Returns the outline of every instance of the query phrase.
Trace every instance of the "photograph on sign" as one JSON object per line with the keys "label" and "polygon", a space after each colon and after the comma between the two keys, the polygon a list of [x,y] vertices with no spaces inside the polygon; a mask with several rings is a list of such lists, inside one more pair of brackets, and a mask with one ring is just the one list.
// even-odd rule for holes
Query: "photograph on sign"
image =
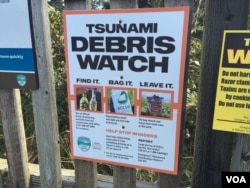
{"label": "photograph on sign", "polygon": [[88,85],[83,85],[79,86],[76,86],[76,100],[75,98],[76,103],[76,107],[78,110],[89,111],[93,111],[97,112],[102,111],[102,89],[99,87],[94,86],[92,87]]}
{"label": "photograph on sign", "polygon": [[144,116],[159,117],[170,118],[171,106],[171,94],[168,92],[163,93],[161,92],[154,91],[152,90],[151,92],[142,90],[142,95],[140,96],[141,102],[141,107],[140,105],[141,113],[140,115]]}
{"label": "photograph on sign", "polygon": [[107,163],[121,166],[138,168],[171,174],[177,174],[180,130],[181,119],[184,76],[189,11],[189,7],[177,7],[173,8],[131,9],[92,11],[64,11],[64,25],[67,79],[71,138],[71,152],[74,159],[84,160]]}
{"label": "photograph on sign", "polygon": [[[38,83],[36,67],[35,51],[33,47],[32,38],[33,34],[32,34],[30,5],[30,1],[26,0],[12,1],[2,0],[0,3],[0,26],[1,24],[0,34],[0,88],[9,88],[32,89],[38,89]],[[8,82],[5,81],[8,80]]]}
{"label": "photograph on sign", "polygon": [[126,88],[120,88],[110,87],[112,88],[106,87],[107,92],[107,96],[108,100],[106,104],[107,104],[107,112],[110,113],[131,115],[135,115],[134,106],[134,104],[136,92],[134,89]]}
{"label": "photograph on sign", "polygon": [[246,134],[250,134],[250,117],[249,113],[250,105],[250,87],[249,89],[250,81],[250,52],[249,48],[250,44],[250,32],[242,30],[228,30],[224,32],[222,48],[221,53],[221,59],[219,71],[216,96],[214,113],[213,124],[213,129],[217,130],[233,132]]}

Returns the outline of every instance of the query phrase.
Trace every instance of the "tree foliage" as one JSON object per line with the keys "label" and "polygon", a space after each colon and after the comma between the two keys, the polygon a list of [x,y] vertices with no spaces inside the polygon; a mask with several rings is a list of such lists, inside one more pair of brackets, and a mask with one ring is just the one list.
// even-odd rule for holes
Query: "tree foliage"
{"label": "tree foliage", "polygon": [[48,3],[50,6],[55,8],[55,10],[60,11],[62,11],[64,8],[64,0],[48,0]]}
{"label": "tree foliage", "polygon": [[109,0],[91,0],[91,3],[92,9],[110,9],[110,5]]}

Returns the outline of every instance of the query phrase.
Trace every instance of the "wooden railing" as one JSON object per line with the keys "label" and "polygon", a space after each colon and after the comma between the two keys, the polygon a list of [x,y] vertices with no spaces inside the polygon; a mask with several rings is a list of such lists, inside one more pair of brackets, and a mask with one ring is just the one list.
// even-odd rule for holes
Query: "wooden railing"
{"label": "wooden railing", "polygon": [[[0,175],[1,173],[0,180],[0,188],[12,188],[8,169],[7,160],[5,159],[0,159]],[[40,178],[39,165],[29,163],[28,165],[30,176],[30,188],[38,188],[42,187],[41,184]],[[74,170],[66,169],[62,169],[62,187],[65,188],[72,188],[76,187],[75,172]],[[97,187],[100,188],[113,188],[113,177],[99,174],[97,174]],[[148,182],[137,181],[136,187],[139,188],[156,188],[157,186],[156,184]]]}

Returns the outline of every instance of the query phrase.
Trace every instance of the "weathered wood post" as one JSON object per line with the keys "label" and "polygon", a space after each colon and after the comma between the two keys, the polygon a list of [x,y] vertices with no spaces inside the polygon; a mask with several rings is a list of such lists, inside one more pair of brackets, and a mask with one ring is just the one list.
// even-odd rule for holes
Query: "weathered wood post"
{"label": "weathered wood post", "polygon": [[137,6],[137,0],[125,0],[127,1],[119,0],[110,0],[110,7],[111,9],[115,9],[130,8],[137,8],[138,4]]}
{"label": "weathered wood post", "polygon": [[[183,92],[184,90],[183,99],[182,117],[181,121],[180,140],[179,151],[179,155],[178,174],[176,175],[171,175],[160,173],[158,173],[158,179],[157,184],[158,188],[162,188],[169,187],[169,188],[174,187],[180,187],[181,180],[182,174],[182,162],[181,164],[182,158],[182,154],[183,146],[185,125],[184,126],[185,120],[185,112],[186,96],[186,92],[187,83],[186,85],[188,67],[189,57],[189,51],[190,37],[190,33],[189,32],[187,42],[186,61],[186,65],[184,79],[184,87]],[[179,1],[173,0],[164,0],[164,6],[166,7],[185,6],[189,6],[190,8],[190,12],[189,27],[188,31],[190,32],[191,31],[192,9],[193,5],[192,1],[188,0],[177,0]]]}
{"label": "weathered wood post", "polygon": [[[76,188],[93,188],[97,187],[97,163],[93,162],[86,161],[80,160],[75,160],[75,172],[76,184]],[[90,1],[86,0],[80,0],[82,1],[76,0],[65,0],[65,10],[80,10],[91,9],[91,6]]]}
{"label": "weathered wood post", "polygon": [[91,6],[90,1],[86,0],[65,0],[65,10],[80,10],[91,9]]}
{"label": "weathered wood post", "polygon": [[197,117],[197,124],[195,146],[194,165],[192,185],[193,188],[221,188],[221,171],[229,171],[230,161],[231,161],[233,134],[219,131],[213,131],[212,129],[214,105],[220,58],[221,47],[224,30],[235,29],[246,29],[246,24],[249,4],[248,0],[237,1],[231,0],[223,0],[221,1],[206,1],[205,8],[206,13],[205,16],[205,24],[204,22],[205,29],[203,35],[203,50],[201,60],[201,68],[199,90],[198,112]]}
{"label": "weathered wood post", "polygon": [[238,171],[244,172],[242,171],[250,172],[250,135],[242,134],[237,134],[236,137],[235,142],[233,147],[231,165],[229,170],[235,172]]}
{"label": "weathered wood post", "polygon": [[40,169],[40,173],[41,187],[47,188],[57,188],[62,187],[61,166],[59,141],[58,124],[56,102],[56,97],[54,83],[54,73],[53,69],[51,48],[50,29],[48,14],[48,8],[47,1],[31,1],[32,15],[34,31],[36,53],[38,73],[39,77],[39,89],[32,92],[32,99],[35,123],[36,138],[37,142],[39,163]]}
{"label": "weathered wood post", "polygon": [[[130,187],[131,188],[135,188],[136,186],[136,169],[123,167],[115,166],[114,167],[114,181],[113,179],[114,184],[114,188],[126,188]],[[126,8],[137,8],[137,0],[126,0],[128,1],[120,0],[111,0],[110,3],[110,7],[111,9]]]}
{"label": "weathered wood post", "polygon": [[27,151],[25,135],[24,131],[24,127],[22,111],[21,107],[20,90],[18,89],[0,89],[0,109],[4,136],[6,148],[7,158],[11,184],[12,187],[19,187],[28,188],[29,186],[30,177],[29,173]]}

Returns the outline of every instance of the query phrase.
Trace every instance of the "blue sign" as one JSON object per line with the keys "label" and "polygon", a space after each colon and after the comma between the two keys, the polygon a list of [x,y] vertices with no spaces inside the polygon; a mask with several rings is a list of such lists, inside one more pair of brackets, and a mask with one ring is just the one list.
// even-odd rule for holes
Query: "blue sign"
{"label": "blue sign", "polygon": [[31,27],[31,15],[30,0],[8,1],[10,0],[0,0],[0,23],[1,27],[0,32],[0,88],[10,88],[33,89],[38,89],[38,81],[37,77],[36,64],[35,51],[33,47],[33,40],[32,42],[33,31]]}

